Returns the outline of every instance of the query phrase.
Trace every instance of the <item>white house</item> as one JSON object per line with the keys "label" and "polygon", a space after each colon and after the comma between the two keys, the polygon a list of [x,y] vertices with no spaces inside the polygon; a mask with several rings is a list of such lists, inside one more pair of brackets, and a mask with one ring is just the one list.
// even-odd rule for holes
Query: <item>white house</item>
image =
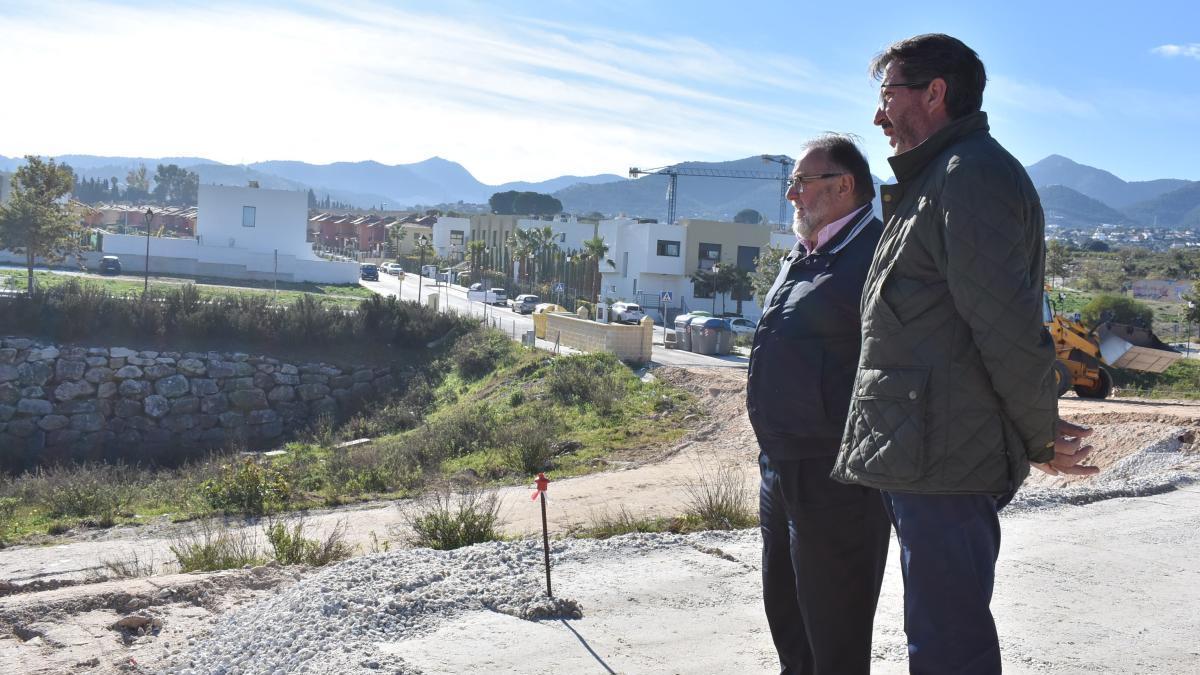
{"label": "white house", "polygon": [[[771,226],[729,223],[703,220],[683,220],[676,224],[641,222],[627,218],[600,221],[597,231],[609,248],[607,261],[601,264],[602,279],[601,296],[608,299],[634,301],[643,305],[652,314],[696,309],[738,312],[738,298],[729,295],[716,297],[691,279],[698,270],[709,270],[718,265],[731,265],[752,271],[753,262],[770,241]],[[741,299],[740,313],[748,318],[757,319],[763,310],[750,296]],[[670,293],[671,300],[663,306],[660,302],[663,292]]]}
{"label": "white house", "polygon": [[[355,283],[358,278],[358,264],[326,261],[316,255],[307,239],[307,196],[306,192],[202,184],[199,188],[196,233],[195,239],[149,237],[150,270],[159,273],[240,279],[320,282],[325,283]],[[145,264],[146,236],[107,234],[103,238],[103,252],[120,256],[127,271],[142,269]]]}
{"label": "white house", "polygon": [[471,230],[471,220],[467,218],[438,216],[436,222],[432,228],[432,244],[438,256],[459,261],[466,252],[465,245],[470,238]]}

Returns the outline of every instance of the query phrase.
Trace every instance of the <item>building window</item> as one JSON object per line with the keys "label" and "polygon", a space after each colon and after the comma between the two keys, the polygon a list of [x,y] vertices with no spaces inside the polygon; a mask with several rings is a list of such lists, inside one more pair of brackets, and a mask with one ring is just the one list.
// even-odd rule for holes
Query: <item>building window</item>
{"label": "building window", "polygon": [[462,247],[464,240],[464,231],[458,230],[451,230],[450,235],[450,242],[451,246]]}
{"label": "building window", "polygon": [[242,227],[255,227],[256,215],[256,207],[252,206],[243,206],[243,218]]}
{"label": "building window", "polygon": [[[761,251],[759,247],[745,246],[738,246],[737,261],[737,268],[752,274],[756,270],[754,261],[759,256]],[[746,301],[753,299],[753,291],[749,284],[735,286],[731,291],[730,299]]]}
{"label": "building window", "polygon": [[698,269],[708,271],[720,261],[721,255],[721,244],[700,243],[698,251]]}
{"label": "building window", "polygon": [[657,255],[660,256],[679,257],[680,253],[680,241],[657,240]]}

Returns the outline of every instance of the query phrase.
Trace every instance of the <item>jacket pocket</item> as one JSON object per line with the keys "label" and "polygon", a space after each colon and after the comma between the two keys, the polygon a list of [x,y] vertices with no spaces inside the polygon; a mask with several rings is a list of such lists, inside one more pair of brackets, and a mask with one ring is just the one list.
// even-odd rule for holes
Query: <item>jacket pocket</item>
{"label": "jacket pocket", "polygon": [[864,476],[883,478],[891,482],[909,482],[919,479],[925,470],[925,418],[929,367],[888,367],[884,368],[860,368],[854,391],[848,441],[850,452],[847,464],[854,473]]}

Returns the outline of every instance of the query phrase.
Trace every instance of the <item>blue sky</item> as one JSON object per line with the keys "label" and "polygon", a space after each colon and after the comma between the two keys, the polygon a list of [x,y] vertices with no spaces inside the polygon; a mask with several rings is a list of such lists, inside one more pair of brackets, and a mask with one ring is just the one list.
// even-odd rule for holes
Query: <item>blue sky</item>
{"label": "blue sky", "polygon": [[877,87],[865,70],[870,57],[895,40],[920,32],[947,31],[978,50],[991,76],[984,101],[996,137],[1027,165],[1055,152],[1135,181],[1163,177],[1200,179],[1200,2],[935,2],[883,3],[607,1],[216,2],[0,1],[0,50],[5,96],[0,108],[0,154],[91,154],[141,156],[202,156],[231,164],[266,160],[415,162],[435,155],[460,162],[486,183],[624,171],[691,160],[719,161],[766,153],[793,155],[804,138],[828,129],[861,135],[876,174],[889,177],[888,146],[871,121]]}

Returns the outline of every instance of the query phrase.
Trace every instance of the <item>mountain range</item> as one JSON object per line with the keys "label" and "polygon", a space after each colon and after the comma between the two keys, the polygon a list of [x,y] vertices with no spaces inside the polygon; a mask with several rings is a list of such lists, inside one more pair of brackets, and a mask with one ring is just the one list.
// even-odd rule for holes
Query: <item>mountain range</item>
{"label": "mountain range", "polygon": [[[462,202],[482,205],[495,192],[514,190],[550,193],[559,198],[567,212],[583,214],[595,212],[664,219],[667,214],[666,192],[669,179],[662,175],[650,175],[634,180],[611,174],[587,176],[563,176],[539,182],[511,182],[493,186],[480,182],[461,164],[437,157],[410,164],[388,165],[372,161],[313,164],[296,161],[269,161],[232,166],[199,157],[140,158],[67,155],[55,158],[70,165],[81,178],[117,178],[122,184],[128,171],[144,164],[152,177],[156,164],[175,164],[198,173],[202,183],[242,185],[253,179],[263,188],[313,190],[316,196],[365,208],[384,207],[395,209]],[[1060,155],[1052,155],[1026,168],[1039,191],[1049,222],[1071,227],[1089,227],[1104,223],[1168,227],[1200,226],[1200,181],[1165,179],[1128,182],[1105,170],[1081,164]],[[753,208],[770,220],[778,220],[780,203],[779,182],[772,180],[751,180],[723,177],[679,176],[677,184],[677,216],[729,220],[743,208]],[[723,162],[685,162],[674,166],[681,168],[727,172],[749,171],[771,174],[780,168],[755,157]],[[0,171],[13,171],[23,163],[23,159],[0,156]]]}

